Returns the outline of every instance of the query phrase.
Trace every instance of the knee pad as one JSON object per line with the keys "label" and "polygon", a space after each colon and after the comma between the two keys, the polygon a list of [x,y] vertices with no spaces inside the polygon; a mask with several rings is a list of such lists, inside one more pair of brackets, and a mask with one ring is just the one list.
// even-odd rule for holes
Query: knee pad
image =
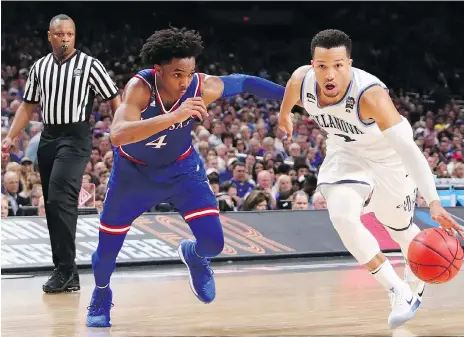
{"label": "knee pad", "polygon": [[330,218],[344,245],[360,264],[366,264],[370,261],[381,251],[377,241],[365,226],[361,222],[361,216],[364,204],[370,193],[370,187],[366,185],[344,184],[338,185],[327,185],[320,189],[326,199]]}
{"label": "knee pad", "polygon": [[196,239],[195,251],[199,256],[206,257],[214,257],[218,255],[223,251],[224,245],[224,236],[221,223],[219,217],[215,215],[212,215],[199,218],[189,221],[189,225]]}

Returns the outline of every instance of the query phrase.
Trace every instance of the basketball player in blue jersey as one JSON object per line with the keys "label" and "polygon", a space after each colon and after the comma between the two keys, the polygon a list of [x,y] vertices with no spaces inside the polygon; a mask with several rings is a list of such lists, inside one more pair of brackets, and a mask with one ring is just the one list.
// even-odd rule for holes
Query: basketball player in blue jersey
{"label": "basketball player in blue jersey", "polygon": [[96,286],[93,292],[87,316],[87,327],[111,327],[110,310],[112,303],[112,293],[110,287],[110,278],[116,266],[116,259],[133,221],[149,208],[162,202],[172,203],[189,225],[196,240],[185,240],[180,243],[178,250],[180,258],[189,270],[191,289],[201,302],[210,303],[215,299],[215,283],[209,260],[223,251],[224,239],[215,196],[209,185],[204,166],[191,143],[191,130],[196,118],[201,119],[208,114],[205,106],[222,97],[231,97],[245,92],[273,100],[282,100],[285,88],[274,83],[257,77],[238,74],[218,77],[196,73],[196,58],[203,49],[201,37],[195,32],[184,29],[171,28],[156,32],[148,38],[140,53],[143,62],[153,68],[140,71],[129,81],[125,89],[122,103],[115,113],[110,133],[114,152],[114,161],[101,218],[98,248],[91,257]]}

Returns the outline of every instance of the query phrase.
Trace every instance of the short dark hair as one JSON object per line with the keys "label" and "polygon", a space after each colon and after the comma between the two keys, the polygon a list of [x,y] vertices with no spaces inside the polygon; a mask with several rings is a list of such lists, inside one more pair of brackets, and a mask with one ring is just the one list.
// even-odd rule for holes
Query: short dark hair
{"label": "short dark hair", "polygon": [[312,40],[311,45],[311,55],[313,58],[316,47],[319,47],[328,49],[333,48],[345,46],[346,50],[349,57],[351,56],[352,46],[352,41],[348,35],[342,31],[334,29],[328,29],[320,32],[315,35]]}
{"label": "short dark hair", "polygon": [[73,21],[72,18],[65,14],[59,14],[55,16],[50,20],[49,26],[50,26],[55,22],[53,21],[60,20],[69,20]]}
{"label": "short dark hair", "polygon": [[169,63],[174,58],[184,58],[197,57],[203,51],[203,45],[201,37],[196,31],[182,28],[171,27],[167,29],[157,31],[147,39],[141,50],[140,55],[143,64],[151,66],[155,64],[162,64]]}

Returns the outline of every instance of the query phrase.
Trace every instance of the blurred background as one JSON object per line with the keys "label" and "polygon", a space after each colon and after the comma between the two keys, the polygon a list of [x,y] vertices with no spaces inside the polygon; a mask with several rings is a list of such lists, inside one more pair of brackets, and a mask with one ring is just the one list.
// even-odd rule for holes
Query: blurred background
{"label": "blurred background", "polygon": [[[343,2],[93,2],[2,2],[1,40],[2,138],[6,135],[21,102],[30,66],[39,58],[51,51],[47,38],[49,20],[55,15],[63,13],[73,17],[77,27],[76,48],[102,61],[122,92],[126,83],[141,67],[138,54],[145,40],[156,30],[174,26],[198,30],[204,39],[205,51],[197,61],[198,71],[214,75],[221,75],[239,72],[263,77],[284,85],[295,68],[310,62],[310,42],[313,35],[322,29],[335,28],[345,31],[353,40],[353,65],[374,74],[387,84],[396,107],[413,125],[416,144],[423,152],[437,179],[437,188],[445,206],[463,206],[464,170],[462,151],[464,128],[464,41],[462,34],[463,3],[455,2],[434,3],[398,2],[353,3]],[[326,153],[325,136],[300,108],[294,108],[294,134],[291,142],[284,139],[276,125],[280,104],[245,94],[226,100],[219,100],[209,106],[210,118],[195,126],[192,136],[194,147],[201,155],[207,168],[208,177],[223,212],[286,209],[321,209],[326,207],[324,199],[315,190],[318,170]],[[39,107],[32,121],[13,147],[8,161],[2,161],[2,216],[44,215],[40,176],[36,167],[36,153],[42,127]],[[81,212],[100,212],[112,166],[112,154],[109,132],[111,121],[110,106],[97,97],[94,102],[91,120],[94,148],[84,176],[80,199]],[[171,211],[173,207],[163,204],[154,206],[149,211]],[[416,202],[418,206],[426,206],[419,194]]]}

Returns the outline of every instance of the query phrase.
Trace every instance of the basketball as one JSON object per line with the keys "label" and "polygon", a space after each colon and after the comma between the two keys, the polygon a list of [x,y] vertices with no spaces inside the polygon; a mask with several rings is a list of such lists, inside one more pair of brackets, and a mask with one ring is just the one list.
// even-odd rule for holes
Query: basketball
{"label": "basketball", "polygon": [[457,237],[440,228],[431,228],[422,231],[414,238],[409,247],[408,256],[408,262],[413,273],[420,279],[427,283],[437,284],[449,282],[457,275],[462,266],[464,253],[460,242]]}

